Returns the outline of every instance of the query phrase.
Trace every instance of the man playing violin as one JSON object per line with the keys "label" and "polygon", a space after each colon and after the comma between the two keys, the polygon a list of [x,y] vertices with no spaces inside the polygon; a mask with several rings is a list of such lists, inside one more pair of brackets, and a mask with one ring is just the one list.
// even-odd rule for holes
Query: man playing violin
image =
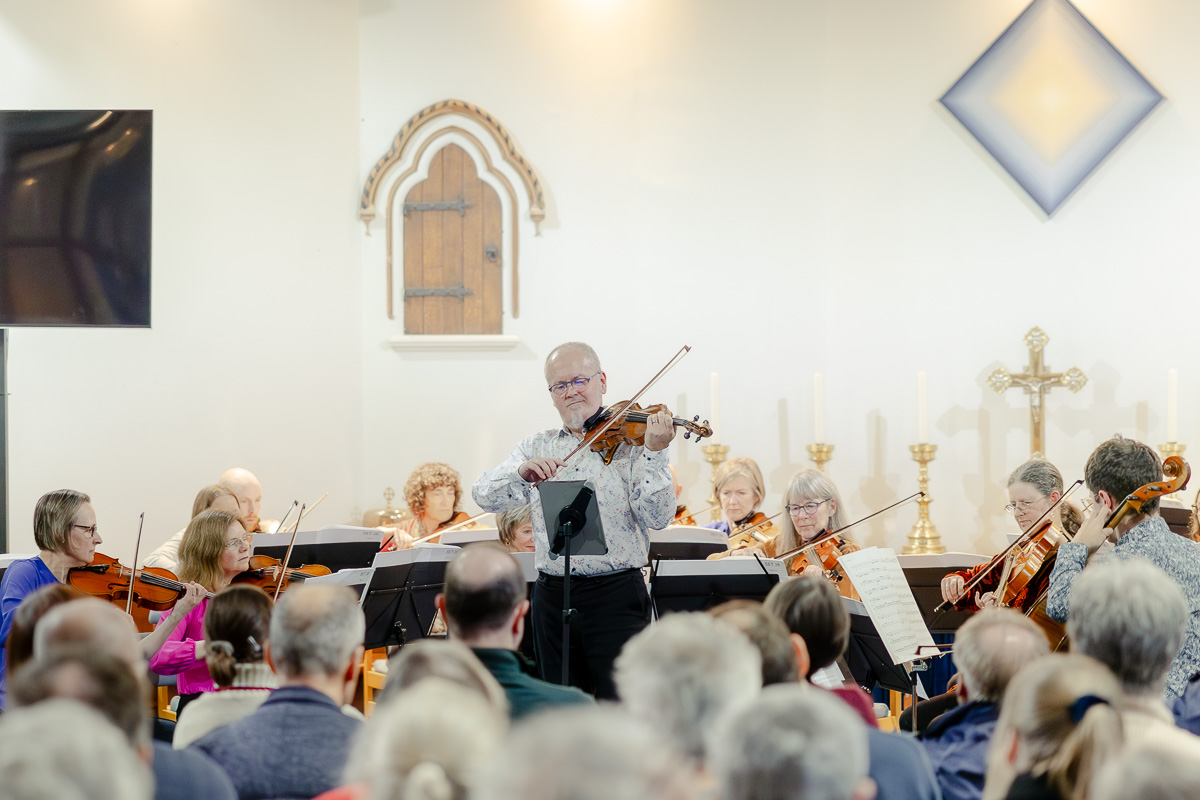
{"label": "man playing violin", "polygon": [[[585,448],[567,462],[565,458],[584,438],[584,424],[599,412],[608,381],[594,350],[586,344],[571,341],[554,349],[546,359],[544,372],[553,403],[563,426],[528,436],[501,465],[482,474],[473,486],[473,499],[484,510],[497,512],[531,503],[538,580],[534,587],[532,617],[539,668],[543,679],[559,681],[563,646],[570,646],[572,672],[569,682],[608,700],[616,696],[611,674],[613,662],[626,641],[649,624],[649,601],[640,569],[647,564],[651,530],[663,529],[673,520],[675,498],[666,449],[676,434],[671,415],[665,411],[647,416],[644,446],[621,445],[608,465],[598,452]],[[589,481],[594,488],[607,543],[607,555],[572,556],[571,605],[579,612],[572,622],[571,642],[562,642],[563,559],[551,552],[547,526],[534,482],[555,479]]]}
{"label": "man playing violin", "polygon": [[[1125,498],[1146,485],[1163,480],[1162,463],[1153,449],[1143,443],[1117,436],[1100,445],[1089,457],[1085,470],[1085,482],[1093,497],[1093,505],[1073,541],[1061,544],[1050,580],[1047,608],[1049,616],[1060,621],[1067,620],[1071,589],[1077,577],[1091,560],[1143,558],[1161,568],[1182,588],[1190,610],[1188,627],[1183,644],[1167,675],[1165,697],[1169,702],[1182,693],[1192,675],[1200,671],[1200,580],[1200,551],[1193,542],[1172,533],[1158,513],[1158,497],[1145,500],[1139,510],[1126,515],[1111,529],[1105,525]],[[1114,543],[1112,550],[1093,559],[1106,539]]]}

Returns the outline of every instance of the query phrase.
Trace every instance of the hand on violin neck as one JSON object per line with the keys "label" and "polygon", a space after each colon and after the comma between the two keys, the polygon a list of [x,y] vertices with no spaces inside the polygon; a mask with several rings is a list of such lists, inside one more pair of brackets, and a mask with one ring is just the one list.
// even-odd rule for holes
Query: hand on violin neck
{"label": "hand on violin neck", "polygon": [[645,440],[645,448],[649,451],[660,451],[669,446],[676,434],[672,416],[666,410],[647,416]]}
{"label": "hand on violin neck", "polygon": [[555,458],[539,457],[528,460],[518,467],[518,473],[523,480],[532,483],[552,478],[562,468],[567,466],[566,462]]}

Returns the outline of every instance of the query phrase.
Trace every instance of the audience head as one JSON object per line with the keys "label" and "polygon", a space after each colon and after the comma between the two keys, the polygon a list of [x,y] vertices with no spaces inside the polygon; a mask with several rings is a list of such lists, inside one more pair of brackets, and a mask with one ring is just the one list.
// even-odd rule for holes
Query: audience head
{"label": "audience head", "polygon": [[390,703],[392,697],[432,678],[444,680],[477,694],[503,714],[507,714],[509,705],[502,687],[467,646],[460,642],[449,640],[424,639],[406,645],[389,660],[387,681],[379,696],[379,703]]}
{"label": "audience head", "polygon": [[600,408],[603,395],[607,389],[606,378],[595,350],[587,344],[580,342],[567,342],[555,348],[548,356],[544,365],[544,374],[553,403],[568,430],[579,431],[585,421],[592,417]]}
{"label": "audience head", "polygon": [[[791,634],[782,620],[766,611],[762,604],[746,600],[732,600],[711,609],[708,613],[740,630],[760,652],[761,664],[762,686],[799,681],[798,654]],[[807,653],[802,650],[806,662]]]}
{"label": "audience head", "polygon": [[63,698],[79,702],[96,710],[121,731],[132,746],[148,756],[151,738],[150,697],[151,688],[145,673],[131,671],[128,663],[108,653],[76,646],[56,649],[46,656],[29,663],[13,676],[9,696],[12,707],[32,706],[54,698]]}
{"label": "audience head", "polygon": [[7,800],[42,800],[46,798],[71,798],[75,800],[149,800],[153,794],[152,777],[146,764],[138,759],[121,733],[97,712],[70,700],[57,699],[6,712],[0,725],[0,796]]}
{"label": "audience head", "polygon": [[228,585],[232,577],[248,568],[250,549],[249,538],[240,518],[231,513],[214,510],[200,512],[189,522],[179,548],[178,575],[183,582],[195,581],[210,591],[218,591]]}
{"label": "audience head", "polygon": [[50,658],[57,650],[83,648],[104,653],[126,664],[134,674],[142,675],[146,668],[139,635],[131,618],[110,604],[95,598],[88,597],[59,605],[48,612],[34,629],[34,662]]}
{"label": "audience head", "polygon": [[462,491],[459,473],[445,463],[432,462],[419,465],[409,477],[404,488],[404,496],[409,509],[416,518],[428,517],[439,523],[447,522],[459,510]]}
{"label": "audience head", "polygon": [[1067,630],[1072,651],[1095,658],[1109,668],[1132,695],[1155,695],[1162,691],[1171,665],[1180,650],[1190,615],[1182,590],[1165,572],[1147,561],[1137,559],[1126,561],[1112,561],[1091,566],[1077,577],[1072,586]]}
{"label": "audience head", "polygon": [[240,516],[240,505],[237,497],[229,487],[219,484],[204,486],[197,494],[194,501],[191,516],[194,517],[206,510],[212,509],[222,511]]}
{"label": "audience head", "polygon": [[531,519],[531,510],[529,504],[501,512],[496,515],[496,521],[500,542],[511,552],[534,552],[533,530]]}
{"label": "audience head", "polygon": [[8,637],[5,641],[6,675],[12,675],[33,656],[34,640],[34,630],[45,614],[59,605],[74,600],[83,599],[87,595],[68,585],[56,583],[40,588],[26,597],[13,614]]}
{"label": "audience head", "polygon": [[721,744],[713,749],[711,763],[722,800],[871,800],[877,787],[868,776],[868,733],[862,721],[844,703],[832,695],[804,684],[769,686],[749,705],[726,717],[716,728],[713,739]]}
{"label": "audience head", "polygon": [[252,533],[258,531],[262,501],[262,488],[256,476],[248,470],[241,468],[231,468],[222,474],[218,481],[220,485],[227,487],[235,496],[239,505],[239,515],[246,531]]}
{"label": "audience head", "polygon": [[760,657],[753,645],[732,625],[702,613],[675,613],[667,616],[630,639],[615,662],[614,678],[619,697],[625,706],[668,737],[683,754],[704,765],[706,755],[704,734],[724,711],[747,704],[758,694],[762,682]]}
{"label": "audience head", "polygon": [[348,588],[340,586],[302,584],[293,587],[283,594],[272,615],[267,650],[270,662],[282,681],[327,680],[340,677],[351,683],[356,680],[358,664],[361,660],[365,630],[365,621],[354,594]]}
{"label": "audience head", "polygon": [[784,515],[780,534],[783,538],[779,544],[789,549],[813,538],[823,531],[832,531],[844,527],[847,523],[844,506],[837,487],[825,473],[815,469],[807,469],[799,472],[792,478],[785,493],[784,505],[790,507]]}
{"label": "audience head", "polygon": [[226,687],[233,684],[239,664],[254,664],[264,662],[265,646],[268,641],[273,602],[261,588],[248,585],[233,585],[216,594],[210,601],[203,620],[203,632],[207,645],[206,661],[210,674],[218,687]]}
{"label": "audience head", "polygon": [[494,543],[478,543],[462,549],[446,567],[444,593],[438,596],[437,602],[444,614],[450,635],[474,646],[487,646],[516,650],[524,632],[524,616],[528,607],[526,583],[519,564],[503,547]]}
{"label": "audience head", "polygon": [[758,508],[765,496],[764,480],[760,469],[756,462],[750,458],[739,457],[729,459],[723,463],[714,476],[713,483],[713,493],[721,507],[722,514],[728,522],[738,522],[752,514]]}
{"label": "audience head", "polygon": [[462,691],[460,686],[439,678],[430,678],[380,704],[359,734],[346,771],[346,781],[367,783],[371,800],[462,800],[474,787],[479,765],[497,749],[507,729],[507,716],[478,694]]}
{"label": "audience head", "polygon": [[1065,800],[1085,800],[1098,766],[1117,754],[1122,744],[1121,717],[1116,707],[1121,701],[1121,689],[1117,680],[1102,664],[1086,656],[1054,654],[1041,657],[1021,669],[1011,681],[1005,692],[1000,715],[989,750],[985,798],[1005,798],[1014,777],[1024,773],[1044,775],[1057,795]]}
{"label": "audience head", "polygon": [[96,529],[96,517],[88,495],[74,490],[56,490],[43,495],[37,502],[34,513],[33,528],[35,542],[39,549],[65,556],[74,566],[83,566],[91,563],[97,546],[103,542]]}
{"label": "audience head", "polygon": [[1104,766],[1097,777],[1091,800],[1195,800],[1196,787],[1200,785],[1200,764],[1192,753],[1184,753],[1179,750],[1153,748],[1134,744]]}
{"label": "audience head", "polygon": [[657,732],[616,706],[569,706],[547,710],[518,725],[493,757],[484,764],[471,800],[682,800],[690,797],[691,784],[678,756]]}
{"label": "audience head", "polygon": [[957,691],[965,700],[999,703],[1010,681],[1022,667],[1034,659],[1049,653],[1049,645],[1044,633],[1036,624],[1019,612],[1006,608],[986,608],[976,613],[962,625],[955,637],[954,656],[962,677]]}
{"label": "audience head", "polygon": [[[1162,463],[1155,451],[1145,444],[1118,435],[1096,447],[1085,465],[1085,481],[1089,490],[1098,500],[1101,493],[1106,493],[1111,500],[1110,506],[1118,504],[1127,496],[1142,486],[1163,479]],[[1141,514],[1150,514],[1158,509],[1159,502],[1158,497],[1142,503]]]}
{"label": "audience head", "polygon": [[784,581],[775,586],[768,595],[764,604],[765,610],[781,619],[792,634],[800,636],[806,648],[808,657],[807,677],[835,662],[845,651],[849,642],[850,618],[837,591],[827,580],[810,577],[800,577]]}

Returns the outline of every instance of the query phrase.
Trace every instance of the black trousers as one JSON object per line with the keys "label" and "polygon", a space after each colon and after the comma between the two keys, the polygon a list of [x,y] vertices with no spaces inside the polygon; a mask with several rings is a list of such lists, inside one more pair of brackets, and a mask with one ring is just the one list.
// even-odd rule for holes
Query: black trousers
{"label": "black trousers", "polygon": [[[578,687],[600,699],[617,699],[612,677],[613,663],[626,642],[649,624],[650,606],[644,579],[640,570],[632,569],[591,577],[571,576],[571,604],[578,612],[571,625],[569,685]],[[534,586],[531,614],[537,662],[542,679],[562,684],[563,623],[563,577],[540,574]]]}

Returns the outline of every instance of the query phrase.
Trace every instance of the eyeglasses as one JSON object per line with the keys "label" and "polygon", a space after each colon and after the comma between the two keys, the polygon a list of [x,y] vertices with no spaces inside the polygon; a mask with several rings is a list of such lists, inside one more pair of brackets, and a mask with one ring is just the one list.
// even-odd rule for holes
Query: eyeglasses
{"label": "eyeglasses", "polygon": [[587,378],[578,378],[568,381],[559,382],[548,386],[548,390],[554,395],[558,397],[563,397],[567,394],[568,390],[572,387],[578,391],[582,391],[601,371],[597,371]]}
{"label": "eyeglasses", "polygon": [[227,549],[232,551],[244,548],[249,549],[251,546],[252,540],[252,536],[245,536],[227,541],[226,546]]}
{"label": "eyeglasses", "polygon": [[76,528],[80,529],[84,531],[91,537],[95,537],[97,533],[98,528],[95,524],[91,526],[86,526],[78,524],[73,524],[71,528]]}
{"label": "eyeglasses", "polygon": [[790,516],[800,516],[801,512],[810,517],[814,516],[820,506],[829,500],[828,498],[818,502],[812,502],[796,505],[786,505],[785,508]]}
{"label": "eyeglasses", "polygon": [[1019,501],[1017,502],[1008,504],[1004,508],[1006,512],[1013,515],[1024,512],[1038,501]]}

